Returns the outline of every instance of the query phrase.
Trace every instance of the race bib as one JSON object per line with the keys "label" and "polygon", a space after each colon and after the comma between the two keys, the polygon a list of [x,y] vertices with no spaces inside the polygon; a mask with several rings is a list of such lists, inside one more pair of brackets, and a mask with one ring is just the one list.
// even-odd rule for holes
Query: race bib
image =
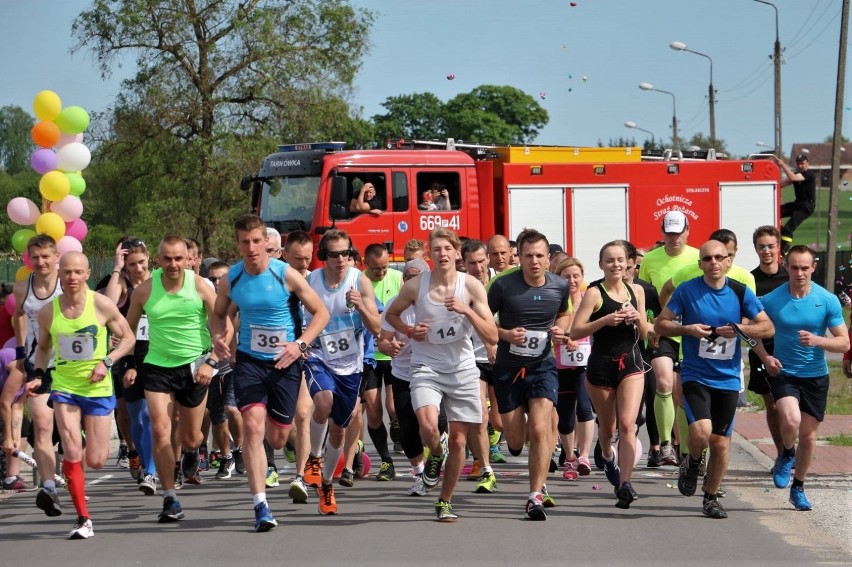
{"label": "race bib", "polygon": [[549,333],[545,331],[534,331],[528,330],[525,332],[524,343],[521,345],[510,344],[509,352],[519,356],[530,357],[534,357],[542,355],[549,346],[549,340],[548,342]]}
{"label": "race bib", "polygon": [[139,320],[137,327],[136,336],[136,340],[141,341],[149,341],[149,327],[148,320],[146,315],[142,315]]}
{"label": "race bib", "polygon": [[353,355],[357,353],[358,345],[354,330],[350,328],[341,330],[337,332],[326,334],[320,337],[322,350],[326,360],[333,360]]}
{"label": "race bib", "polygon": [[699,345],[699,355],[701,358],[717,360],[730,360],[735,356],[737,337],[728,339],[718,336],[711,340],[704,338],[701,339]]}
{"label": "race bib", "polygon": [[94,355],[94,335],[88,334],[75,334],[73,335],[62,335],[58,336],[59,354],[61,359],[71,361],[75,361],[92,360]]}
{"label": "race bib", "polygon": [[266,327],[251,325],[250,346],[250,350],[254,352],[266,354],[277,354],[286,342],[286,329]]}
{"label": "race bib", "polygon": [[428,342],[435,344],[448,344],[465,338],[462,328],[463,319],[459,318],[452,319],[444,319],[430,323],[428,335]]}
{"label": "race bib", "polygon": [[577,349],[573,351],[568,351],[565,347],[558,349],[560,358],[559,361],[560,365],[564,367],[585,367],[588,363],[588,358],[591,352],[591,344],[588,342],[580,342]]}

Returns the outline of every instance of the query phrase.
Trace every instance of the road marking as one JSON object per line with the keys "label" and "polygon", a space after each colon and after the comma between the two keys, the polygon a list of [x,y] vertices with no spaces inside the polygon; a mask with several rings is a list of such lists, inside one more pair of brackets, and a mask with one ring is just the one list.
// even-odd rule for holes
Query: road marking
{"label": "road marking", "polygon": [[108,474],[101,477],[91,481],[87,484],[91,485],[89,486],[98,484],[106,480],[113,478],[113,474]]}

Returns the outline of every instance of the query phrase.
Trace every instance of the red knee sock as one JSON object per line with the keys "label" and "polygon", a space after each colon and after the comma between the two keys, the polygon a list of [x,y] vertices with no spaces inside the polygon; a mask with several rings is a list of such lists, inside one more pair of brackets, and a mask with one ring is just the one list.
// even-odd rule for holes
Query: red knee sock
{"label": "red knee sock", "polygon": [[81,462],[70,462],[65,458],[62,465],[63,474],[65,475],[74,506],[77,512],[78,516],[89,517],[85,494],[85,474],[83,470]]}

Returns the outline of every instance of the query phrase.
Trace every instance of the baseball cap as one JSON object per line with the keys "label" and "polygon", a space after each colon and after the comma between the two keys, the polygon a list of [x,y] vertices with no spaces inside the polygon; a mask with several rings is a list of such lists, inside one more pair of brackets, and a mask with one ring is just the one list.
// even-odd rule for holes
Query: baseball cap
{"label": "baseball cap", "polygon": [[203,259],[200,266],[199,275],[202,277],[207,277],[208,275],[210,266],[215,263],[219,261],[216,257],[209,257]]}
{"label": "baseball cap", "polygon": [[796,156],[795,161],[798,162],[805,161],[809,161],[809,157],[805,154],[800,154]]}
{"label": "baseball cap", "polygon": [[557,244],[553,243],[555,244],[549,244],[549,254],[551,257],[555,254],[558,253],[564,253],[564,251],[561,245]]}
{"label": "baseball cap", "polygon": [[664,233],[674,234],[674,233],[678,234],[683,232],[688,227],[688,223],[684,213],[677,211],[671,211],[665,214],[662,228]]}
{"label": "baseball cap", "polygon": [[418,269],[421,273],[425,272],[430,271],[428,264],[424,260],[420,259],[412,259],[405,263],[402,271],[404,273],[411,269]]}

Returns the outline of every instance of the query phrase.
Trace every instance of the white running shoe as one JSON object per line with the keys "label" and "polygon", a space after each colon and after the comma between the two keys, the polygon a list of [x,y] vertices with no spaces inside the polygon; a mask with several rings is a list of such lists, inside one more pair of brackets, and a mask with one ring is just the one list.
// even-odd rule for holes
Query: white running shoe
{"label": "white running shoe", "polygon": [[78,517],[73,529],[70,532],[68,538],[72,540],[79,539],[88,539],[94,536],[93,525],[91,519],[82,516]]}

